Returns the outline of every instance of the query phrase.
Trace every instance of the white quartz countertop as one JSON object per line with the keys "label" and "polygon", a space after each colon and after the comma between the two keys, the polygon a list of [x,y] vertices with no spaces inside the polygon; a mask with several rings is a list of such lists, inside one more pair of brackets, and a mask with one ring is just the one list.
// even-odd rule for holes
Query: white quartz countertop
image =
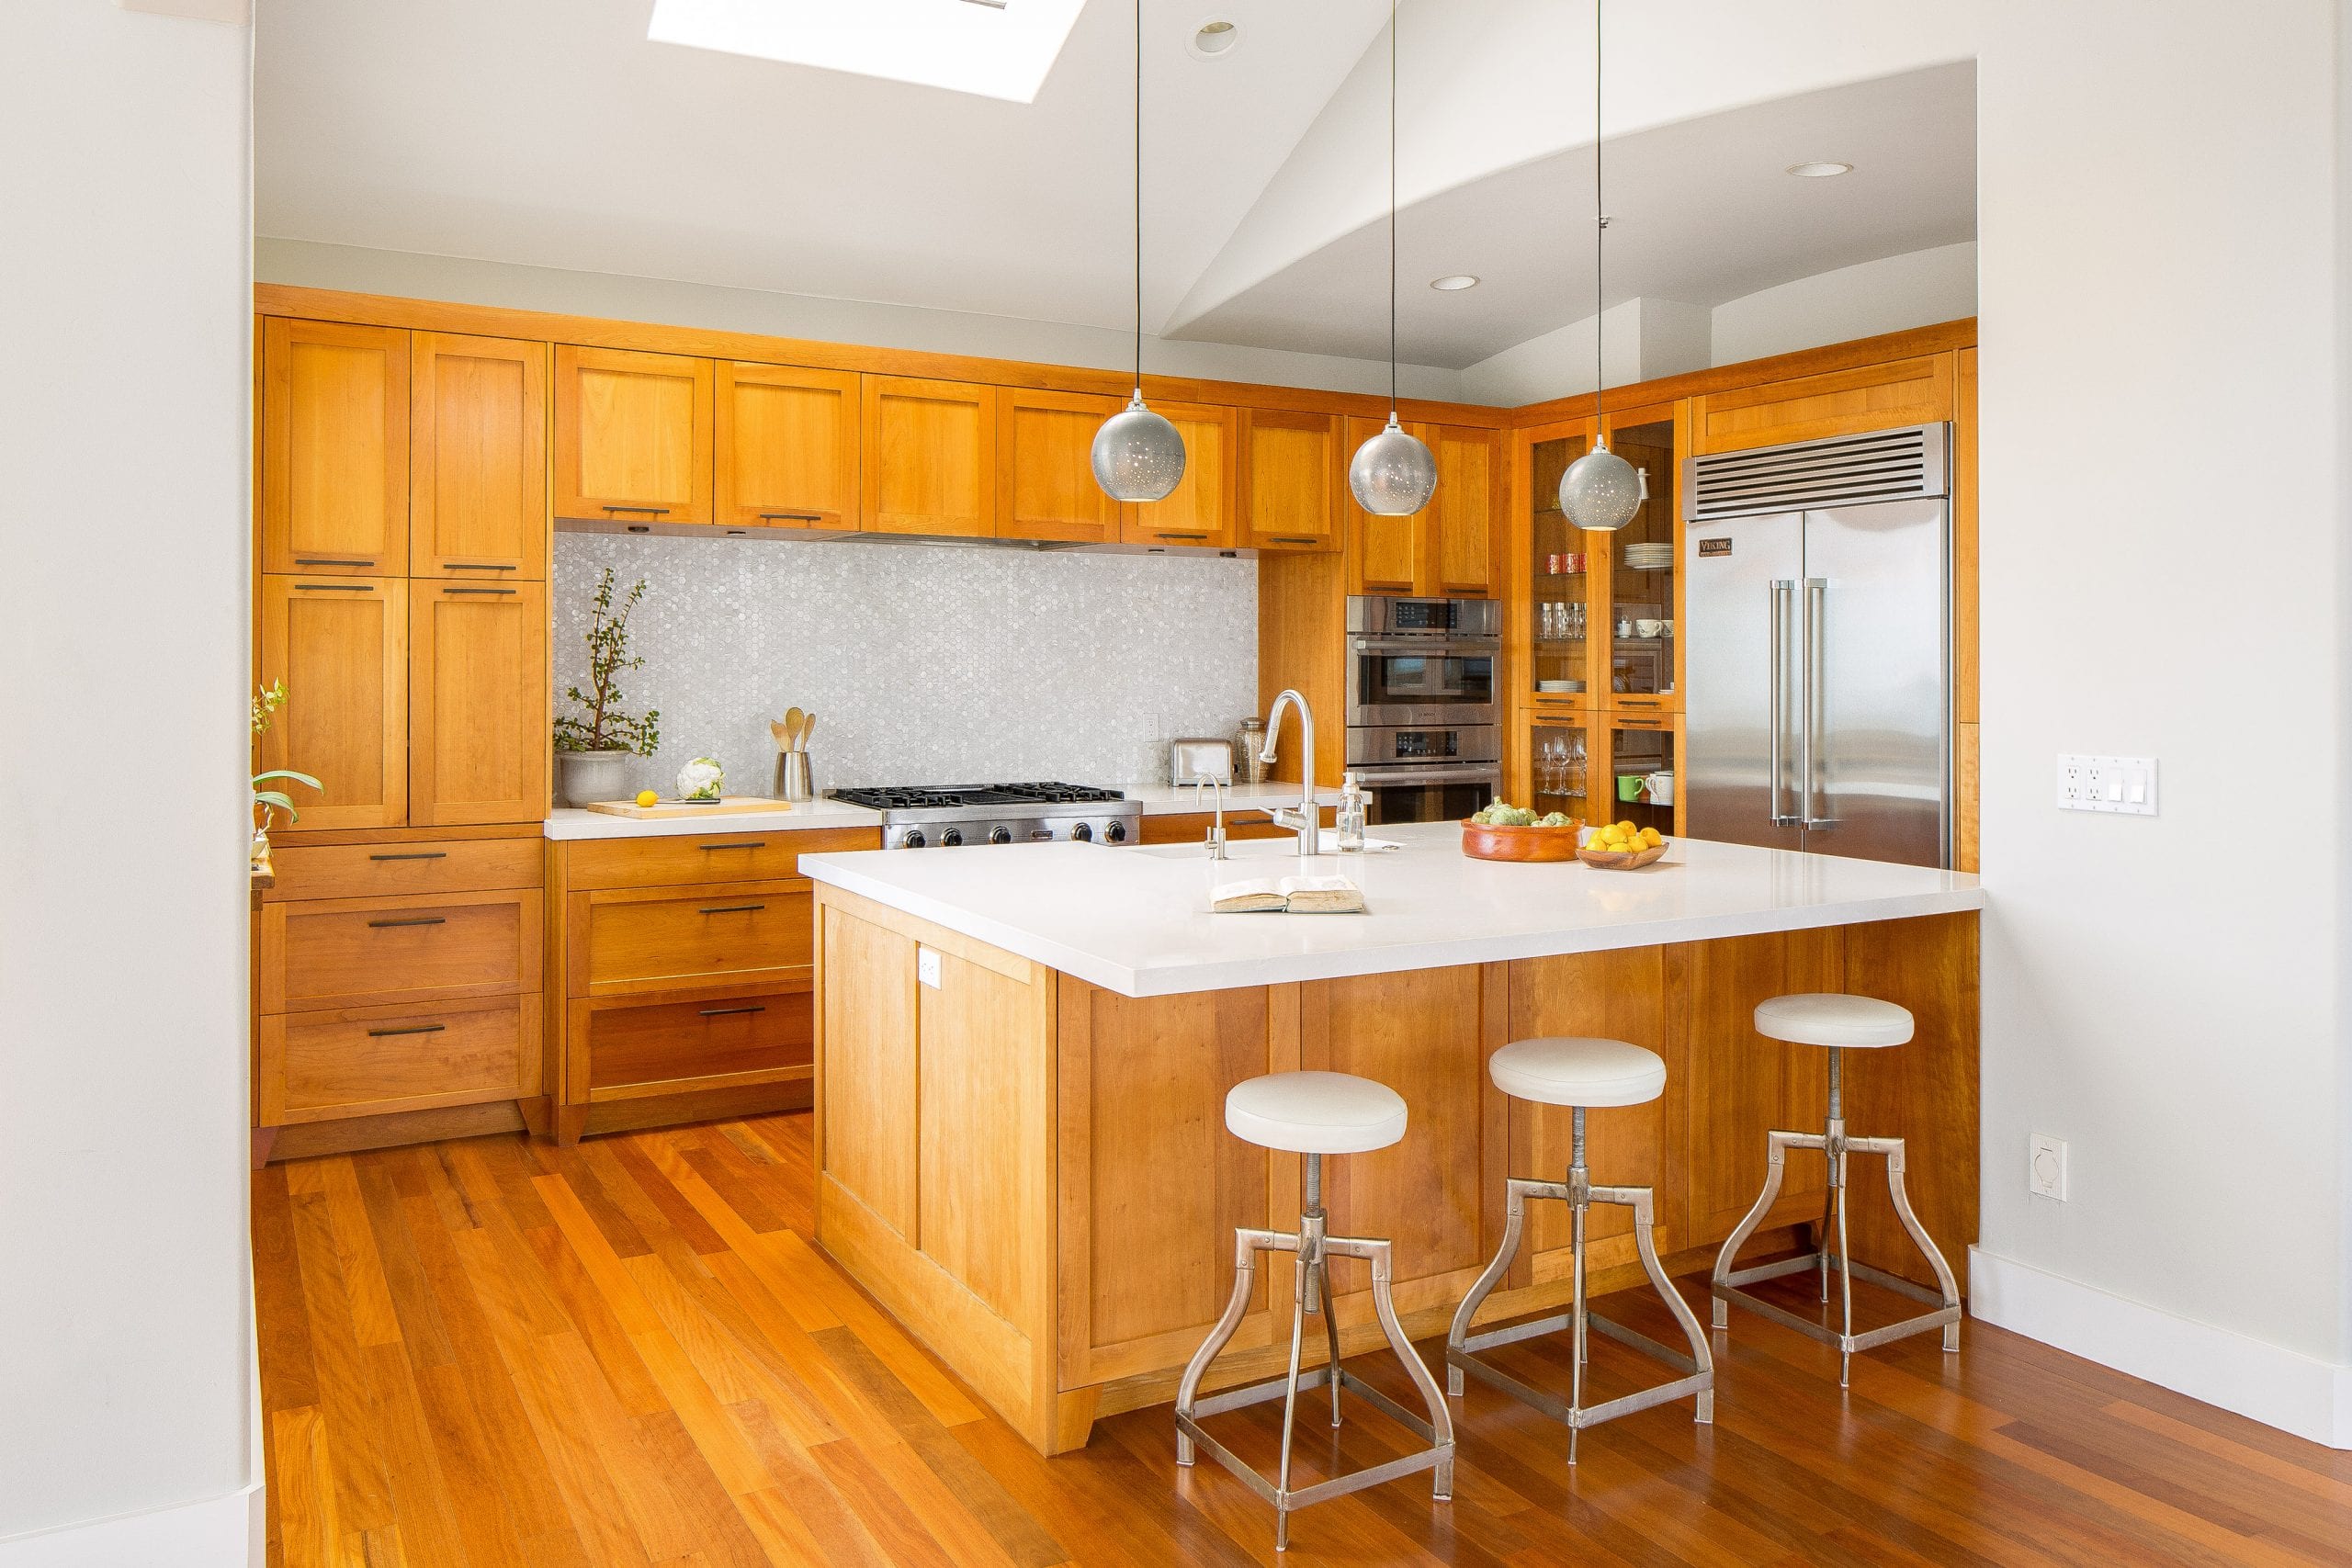
{"label": "white quartz countertop", "polygon": [[[1143,815],[1153,816],[1214,811],[1215,793],[1187,785],[1131,784],[1120,786],[1126,797],[1138,803]],[[1247,812],[1258,815],[1272,805],[1295,805],[1302,795],[1299,784],[1295,782],[1229,784],[1223,792],[1227,815]],[[1317,790],[1317,800],[1327,807],[1336,806],[1341,795],[1337,785],[1323,785]]]}
{"label": "white quartz countertop", "polygon": [[563,807],[551,810],[543,826],[543,838],[552,840],[701,835],[879,826],[881,814],[826,798],[795,804],[786,811],[729,812],[707,811],[665,818],[641,819]]}
{"label": "white quartz countertop", "polygon": [[1600,871],[1575,862],[1547,865],[1487,863],[1464,857],[1455,823],[1378,827],[1374,834],[1401,840],[1403,848],[1363,856],[1318,857],[1306,868],[1318,874],[1343,868],[1363,886],[1371,912],[1363,915],[1208,914],[1207,889],[1216,881],[1289,874],[1300,866],[1284,840],[1245,841],[1217,871],[1194,846],[1121,847],[1060,843],[994,847],[984,852],[881,851],[803,857],[803,874],[1129,997],[1147,997],[1754,934],[1979,909],[1984,897],[1973,874],[1680,839],[1659,863],[1632,872]]}

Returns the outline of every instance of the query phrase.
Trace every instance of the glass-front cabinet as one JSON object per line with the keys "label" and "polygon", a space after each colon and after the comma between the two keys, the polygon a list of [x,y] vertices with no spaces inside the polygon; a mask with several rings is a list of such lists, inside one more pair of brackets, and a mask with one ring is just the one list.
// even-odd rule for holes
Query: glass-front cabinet
{"label": "glass-front cabinet", "polygon": [[1541,716],[1533,726],[1531,739],[1531,807],[1539,813],[1561,812],[1589,825],[1618,818],[1598,816],[1591,807],[1590,783],[1593,776],[1592,728],[1581,716]]}
{"label": "glass-front cabinet", "polygon": [[1605,776],[1600,781],[1607,796],[1592,803],[1597,812],[1588,821],[1632,821],[1635,827],[1654,827],[1663,835],[1679,834],[1683,818],[1683,796],[1679,788],[1680,724],[1679,716],[1621,711],[1609,715],[1601,727],[1606,750]]}
{"label": "glass-front cabinet", "polygon": [[1608,705],[1635,710],[1679,710],[1679,668],[1676,633],[1680,603],[1677,491],[1679,464],[1673,405],[1610,415],[1610,446],[1642,474],[1644,498],[1632,521],[1608,538]]}
{"label": "glass-front cabinet", "polygon": [[1556,500],[1560,479],[1568,467],[1590,448],[1590,421],[1532,432],[1528,581],[1532,604],[1525,607],[1530,694],[1542,708],[1584,708],[1590,704],[1592,611],[1596,586],[1606,574],[1597,566],[1588,534],[1568,525]]}

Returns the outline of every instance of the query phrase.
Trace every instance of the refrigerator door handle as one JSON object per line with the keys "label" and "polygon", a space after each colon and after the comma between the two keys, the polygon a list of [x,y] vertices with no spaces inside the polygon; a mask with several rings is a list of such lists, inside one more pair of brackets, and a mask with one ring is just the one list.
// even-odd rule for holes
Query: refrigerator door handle
{"label": "refrigerator door handle", "polygon": [[1774,826],[1801,826],[1801,817],[1781,811],[1785,763],[1783,740],[1786,730],[1784,694],[1787,680],[1786,610],[1795,587],[1795,580],[1781,579],[1768,582],[1770,639],[1768,660],[1770,677],[1769,726],[1769,810]]}
{"label": "refrigerator door handle", "polygon": [[1815,750],[1819,721],[1823,625],[1826,620],[1827,578],[1806,578],[1803,584],[1805,595],[1803,616],[1803,685],[1800,719],[1800,756],[1802,826],[1809,829],[1837,826],[1837,818],[1815,814],[1817,803],[1826,814],[1826,797],[1822,795],[1815,769]]}

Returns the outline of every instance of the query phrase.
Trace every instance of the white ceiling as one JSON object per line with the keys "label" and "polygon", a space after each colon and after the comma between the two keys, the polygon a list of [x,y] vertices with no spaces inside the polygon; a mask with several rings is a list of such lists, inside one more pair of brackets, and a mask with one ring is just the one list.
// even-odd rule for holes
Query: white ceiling
{"label": "white ceiling", "polygon": [[[1130,7],[1091,0],[1032,106],[646,41],[649,0],[258,0],[256,22],[256,230],[273,237],[1124,329],[1130,321]],[[1860,261],[1973,235],[1973,71],[1943,0],[1647,0],[1611,17],[1609,297],[1661,296],[1701,306]],[[1145,0],[1145,314],[1148,330],[1198,341],[1385,358],[1387,6],[1379,0]],[[1589,9],[1548,0],[1406,0],[1404,70],[1425,88],[1405,116],[1402,342],[1407,361],[1458,367],[1590,313],[1589,55]],[[1210,62],[1183,46],[1211,16],[1238,22],[1241,44]],[[1786,177],[1785,164],[1823,156],[1855,162],[1855,175],[1824,182]],[[1432,293],[1428,278],[1463,270],[1486,280],[1464,293]]]}

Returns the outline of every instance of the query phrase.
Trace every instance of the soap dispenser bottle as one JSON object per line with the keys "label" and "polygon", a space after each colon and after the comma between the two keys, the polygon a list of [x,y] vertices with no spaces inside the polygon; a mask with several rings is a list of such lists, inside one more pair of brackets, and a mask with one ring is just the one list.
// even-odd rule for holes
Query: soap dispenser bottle
{"label": "soap dispenser bottle", "polygon": [[1349,771],[1343,774],[1343,791],[1338,808],[1336,827],[1338,848],[1341,852],[1364,851],[1367,807],[1366,798],[1356,773]]}

